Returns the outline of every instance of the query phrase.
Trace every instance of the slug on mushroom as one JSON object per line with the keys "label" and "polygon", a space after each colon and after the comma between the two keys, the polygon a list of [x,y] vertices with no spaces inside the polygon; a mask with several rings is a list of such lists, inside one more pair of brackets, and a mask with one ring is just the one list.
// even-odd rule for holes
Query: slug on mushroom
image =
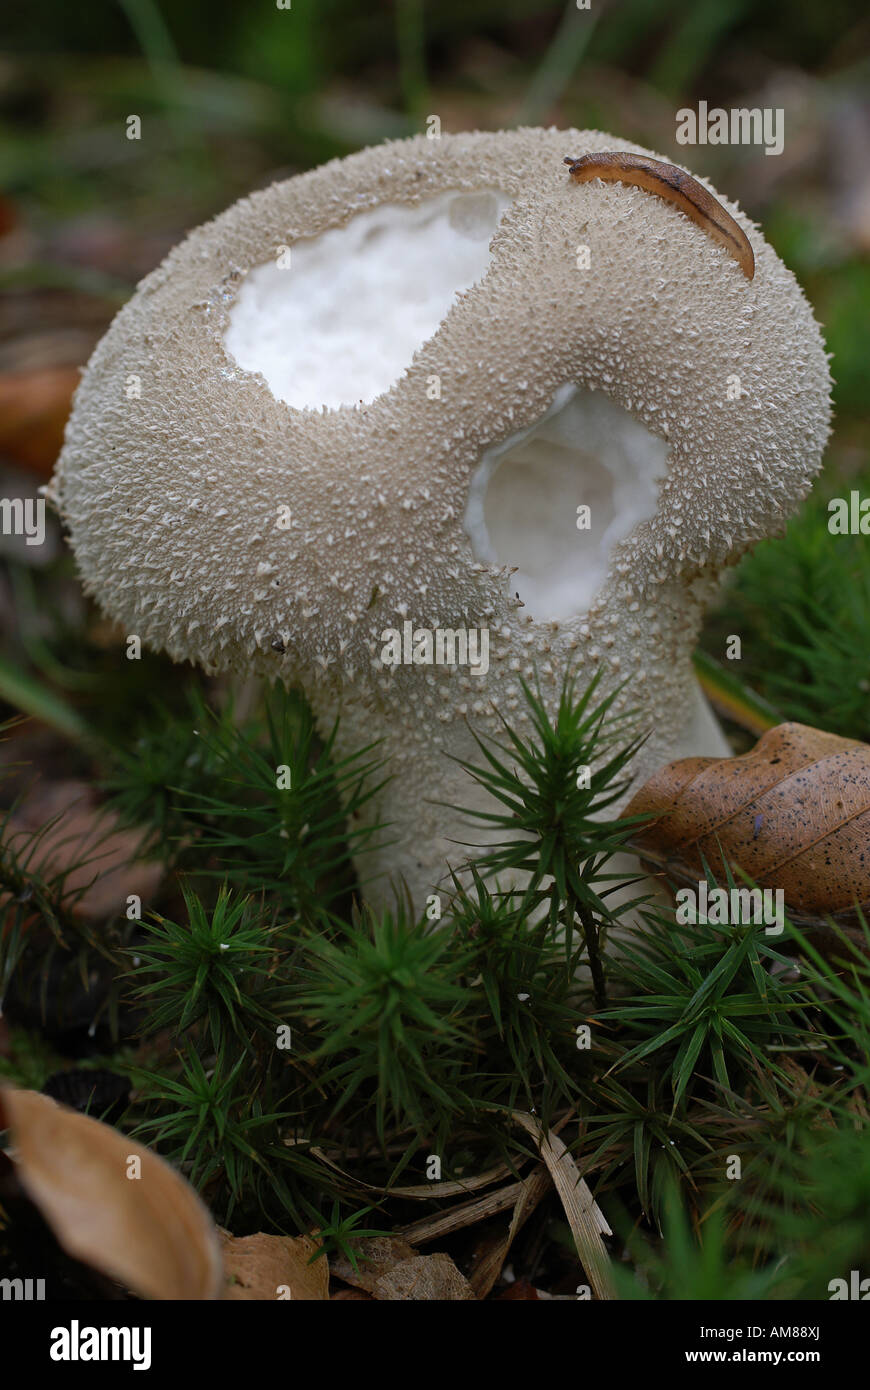
{"label": "slug on mushroom", "polygon": [[[381,739],[393,778],[368,811],[388,825],[381,849],[359,862],[363,879],[401,873],[419,905],[462,857],[456,819],[442,803],[474,804],[471,783],[451,759],[476,755],[470,729],[497,734],[499,713],[522,729],[526,720],[519,679],[537,676],[551,708],[570,669],[583,684],[597,668],[651,733],[631,769],[638,780],[674,757],[729,752],[692,674],[691,657],[704,611],[722,571],[756,541],[780,531],[818,471],[829,426],[829,368],[817,325],[798,284],[742,212],[716,204],[754,251],[754,277],[680,207],[627,182],[564,178],[566,147],[600,164],[616,142],[604,133],[527,129],[389,142],[258,192],[191,234],[139,288],[96,350],[79,389],[52,489],[87,589],[129,634],[210,671],[232,668],[303,685],[323,727],[340,712],[339,755]],[[652,153],[629,145],[620,154],[655,161]]]}
{"label": "slug on mushroom", "polygon": [[747,235],[733,218],[702,184],[677,167],[645,156],[623,152],[606,152],[586,155],[578,159],[568,156],[562,161],[570,166],[570,176],[574,182],[583,183],[595,178],[620,182],[644,188],[678,207],[717,241],[734,257],[748,279],[754,278],[754,255]]}

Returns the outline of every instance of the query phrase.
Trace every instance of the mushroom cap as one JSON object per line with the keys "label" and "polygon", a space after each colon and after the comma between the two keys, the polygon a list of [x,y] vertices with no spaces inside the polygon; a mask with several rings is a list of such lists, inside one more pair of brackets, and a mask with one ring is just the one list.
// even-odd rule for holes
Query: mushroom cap
{"label": "mushroom cap", "polygon": [[[484,451],[539,419],[566,382],[605,393],[669,446],[669,463],[654,516],[613,547],[609,574],[589,612],[564,624],[560,641],[593,647],[615,611],[660,617],[662,587],[685,603],[685,644],[694,641],[692,610],[716,573],[756,540],[779,531],[818,471],[829,426],[829,371],[818,327],[795,279],[742,212],[722,200],[750,237],[757,266],[751,283],[727,253],[675,207],[642,189],[611,183],[572,184],[562,159],[615,148],[653,154],[600,132],[525,129],[403,140],[372,148],[260,191],[193,232],[138,288],[94,352],[78,391],[50,494],[64,518],[85,586],[124,628],[174,658],[324,686],[330,697],[362,683],[392,703],[377,657],[384,627],[486,625],[494,636],[493,659],[520,669],[538,628],[512,599],[504,567],[476,563],[463,523],[470,478]],[[230,307],[246,272],[275,259],[277,248],[319,235],[382,203],[414,205],[450,191],[500,190],[511,201],[492,240],[490,268],[454,304],[397,381],[368,405],[298,410],[275,398],[261,375],[240,369],[224,345]],[[468,712],[468,699],[455,680],[441,718]],[[577,246],[590,247],[590,269],[577,268]],[[727,399],[726,379],[738,375],[741,398]],[[441,378],[440,400],[426,398],[431,376]],[[292,509],[289,529],[276,525],[280,505]],[[130,378],[139,379],[140,396],[127,397]]]}

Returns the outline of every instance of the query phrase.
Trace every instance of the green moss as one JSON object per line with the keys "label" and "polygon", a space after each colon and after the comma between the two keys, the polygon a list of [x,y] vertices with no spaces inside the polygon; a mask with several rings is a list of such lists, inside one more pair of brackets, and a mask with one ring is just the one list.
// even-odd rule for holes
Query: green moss
{"label": "green moss", "polygon": [[844,481],[826,479],[788,528],[785,537],[764,542],[745,558],[727,582],[718,605],[707,621],[701,646],[720,662],[726,657],[729,636],[741,637],[741,660],[732,662],[734,673],[775,707],[783,718],[814,725],[846,737],[870,741],[870,536],[830,534],[828,502],[833,495],[847,498],[853,489],[870,499],[870,477]]}
{"label": "green moss", "polygon": [[9,1024],[8,1056],[0,1056],[0,1078],[26,1089],[41,1090],[49,1076],[69,1064],[39,1032]]}

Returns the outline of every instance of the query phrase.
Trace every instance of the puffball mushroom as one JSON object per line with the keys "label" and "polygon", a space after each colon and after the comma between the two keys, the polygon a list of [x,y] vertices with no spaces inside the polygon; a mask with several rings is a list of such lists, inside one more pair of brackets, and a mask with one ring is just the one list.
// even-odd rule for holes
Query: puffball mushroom
{"label": "puffball mushroom", "polygon": [[829,426],[829,373],[820,333],[798,284],[744,214],[724,203],[754,251],[754,278],[668,198],[620,182],[574,181],[562,161],[605,151],[654,156],[600,132],[525,129],[402,140],[363,151],[254,194],[190,235],[139,287],[94,353],[79,389],[52,488],[87,589],[130,635],[211,672],[232,669],[302,685],[324,729],[340,714],[339,755],[380,740],[393,779],[368,810],[388,827],[359,865],[364,879],[402,874],[419,906],[463,857],[461,823],[443,803],[481,805],[480,794],[450,756],[474,758],[472,732],[498,734],[500,713],[521,730],[528,725],[520,682],[537,678],[551,708],[569,670],[583,683],[597,670],[651,734],[632,767],[637,784],[672,758],[729,752],[693,677],[691,658],[702,616],[722,571],[756,541],[779,532],[818,471]]}

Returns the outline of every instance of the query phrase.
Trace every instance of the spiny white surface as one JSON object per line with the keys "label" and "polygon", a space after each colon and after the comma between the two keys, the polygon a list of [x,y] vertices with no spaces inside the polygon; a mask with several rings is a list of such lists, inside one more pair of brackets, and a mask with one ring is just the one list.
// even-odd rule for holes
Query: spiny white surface
{"label": "spiny white surface", "polygon": [[480,279],[490,260],[489,242],[509,201],[501,193],[484,191],[473,194],[447,194],[411,208],[386,204],[356,215],[343,227],[331,229],[315,239],[301,239],[278,259],[252,269],[242,282],[231,309],[225,340],[227,351],[244,370],[262,373],[275,397],[298,409],[369,403],[399,380],[418,349],[434,334],[457,296]]}
{"label": "spiny white surface", "polygon": [[[606,575],[610,548],[656,511],[659,484],[667,474],[667,446],[607,397],[566,384],[557,391],[549,408],[535,424],[486,451],[471,480],[464,522],[476,558],[513,569],[508,585],[526,607],[527,615],[537,620],[563,619],[585,612]],[[590,507],[589,529],[578,528],[577,508]]]}
{"label": "spiny white surface", "polygon": [[[441,803],[471,803],[474,787],[448,756],[479,757],[470,733],[502,737],[500,715],[529,732],[520,681],[537,679],[551,712],[567,671],[583,686],[597,670],[603,694],[620,686],[614,708],[636,710],[648,738],[632,766],[637,781],[674,756],[715,750],[683,744],[697,701],[691,659],[704,611],[724,570],[761,538],[779,533],[811,486],[829,432],[830,377],[821,334],[797,282],[739,207],[722,198],[753,244],[757,272],[750,282],[727,253],[672,204],[637,187],[571,180],[562,158],[615,148],[660,156],[600,131],[522,130],[389,142],[258,192],[191,234],[140,286],[97,347],[78,390],[52,487],[86,588],[129,635],[212,671],[234,669],[303,685],[323,727],[340,711],[339,758],[376,740],[393,778],[366,811],[389,825],[378,852],[359,858],[360,874],[402,873],[419,906],[427,886],[464,857],[457,817]],[[495,189],[510,201],[491,243],[489,269],[452,307],[397,381],[370,404],[322,412],[296,409],[275,397],[263,377],[232,362],[224,342],[232,304],[247,273],[273,258],[276,247],[320,236],[383,204],[414,208],[442,195]],[[603,394],[667,447],[667,470],[653,515],[611,546],[607,573],[586,611],[562,621],[535,620],[513,599],[503,566],[477,561],[463,524],[472,480],[485,453],[539,421],[564,383]],[[491,637],[488,676],[475,678],[465,667],[381,666],[382,632],[408,621],[416,628],[487,628]],[[581,243],[591,251],[588,270],[576,265]],[[433,374],[441,380],[441,399],[426,396]]]}

